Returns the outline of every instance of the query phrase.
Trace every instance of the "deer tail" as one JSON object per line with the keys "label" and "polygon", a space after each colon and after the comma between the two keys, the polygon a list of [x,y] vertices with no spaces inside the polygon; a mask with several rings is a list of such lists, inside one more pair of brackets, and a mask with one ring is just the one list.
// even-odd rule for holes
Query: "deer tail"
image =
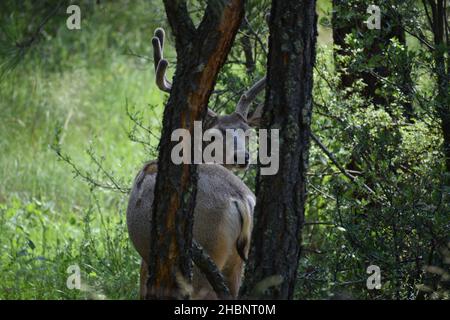
{"label": "deer tail", "polygon": [[243,261],[247,261],[250,244],[251,234],[253,226],[253,212],[255,200],[252,198],[248,197],[247,201],[243,201],[233,200],[233,203],[239,215],[241,224],[241,228],[239,236],[236,242],[236,248],[239,255]]}

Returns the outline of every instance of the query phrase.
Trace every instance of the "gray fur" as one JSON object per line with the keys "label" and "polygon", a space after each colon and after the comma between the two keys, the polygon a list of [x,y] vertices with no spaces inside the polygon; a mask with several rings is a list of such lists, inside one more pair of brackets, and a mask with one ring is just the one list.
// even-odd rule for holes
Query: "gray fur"
{"label": "gray fur", "polygon": [[[213,259],[218,267],[224,274],[233,295],[236,296],[239,288],[243,265],[242,257],[248,253],[250,234],[241,234],[251,232],[251,227],[243,230],[243,219],[247,219],[247,223],[251,224],[255,197],[252,191],[236,176],[229,170],[220,165],[214,164],[199,164],[198,169],[199,175],[197,196],[194,214],[193,236]],[[154,190],[156,179],[156,164],[148,162],[136,177],[130,195],[127,212],[127,221],[129,235],[134,246],[147,265],[149,256],[152,205],[154,197]],[[194,270],[194,292],[199,297],[214,297],[214,293],[204,277],[200,274],[198,270]],[[247,239],[247,242],[243,248],[240,239]],[[154,166],[152,170],[148,170],[149,166]],[[239,202],[239,209],[234,203]]]}

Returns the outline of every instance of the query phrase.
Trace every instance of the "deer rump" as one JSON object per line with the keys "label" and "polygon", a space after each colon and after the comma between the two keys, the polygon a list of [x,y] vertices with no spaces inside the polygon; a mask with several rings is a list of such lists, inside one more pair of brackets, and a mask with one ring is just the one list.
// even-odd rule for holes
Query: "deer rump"
{"label": "deer rump", "polygon": [[[243,272],[244,262],[247,258],[250,243],[255,197],[252,191],[237,177],[229,170],[217,164],[199,164],[198,169],[199,176],[196,202],[194,213],[193,238],[203,247],[223,274],[233,297],[237,297]],[[148,162],[136,177],[130,195],[127,212],[128,233],[134,246],[142,258],[141,275],[141,299],[145,296],[147,272],[147,264],[149,260],[152,205],[154,196],[157,169],[156,162]],[[205,298],[212,299],[217,298],[208,281],[194,265],[193,284],[193,297],[199,299]]]}

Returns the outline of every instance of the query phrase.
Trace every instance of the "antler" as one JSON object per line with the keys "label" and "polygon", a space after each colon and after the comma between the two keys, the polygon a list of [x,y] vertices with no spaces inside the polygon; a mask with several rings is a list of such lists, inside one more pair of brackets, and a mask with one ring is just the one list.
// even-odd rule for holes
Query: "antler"
{"label": "antler", "polygon": [[[154,60],[154,64],[156,75],[156,83],[159,89],[166,92],[170,92],[172,87],[171,82],[166,77],[166,72],[169,63],[163,56],[165,32],[162,28],[157,28],[154,33],[152,40]],[[266,76],[265,76],[259,80],[248,90],[241,96],[236,108],[236,112],[240,114],[245,119],[247,119],[248,111],[250,104],[265,87],[266,80]],[[262,107],[258,106],[254,114],[262,112]]]}
{"label": "antler", "polygon": [[171,82],[167,80],[166,76],[166,72],[168,65],[168,61],[163,58],[163,53],[165,33],[162,28],[157,28],[154,33],[154,37],[152,39],[153,50],[154,60],[154,64],[156,75],[156,83],[159,89],[166,92],[170,92],[172,86]]}
{"label": "antler", "polygon": [[260,92],[264,90],[266,82],[266,76],[265,76],[259,80],[248,90],[241,96],[239,101],[236,107],[236,113],[239,113],[244,119],[248,119],[247,118],[249,107],[251,103],[256,97]]}

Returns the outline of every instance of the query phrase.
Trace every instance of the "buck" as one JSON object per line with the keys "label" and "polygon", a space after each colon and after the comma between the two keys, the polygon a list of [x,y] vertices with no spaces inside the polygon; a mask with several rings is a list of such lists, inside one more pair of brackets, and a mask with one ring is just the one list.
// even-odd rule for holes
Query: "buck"
{"label": "buck", "polygon": [[[225,165],[204,163],[198,165],[198,180],[196,202],[194,210],[193,237],[204,249],[215,263],[217,267],[223,274],[232,296],[236,298],[240,287],[244,264],[248,255],[253,223],[253,212],[256,201],[255,196],[242,180],[233,173],[230,169],[246,167],[248,163],[248,150],[245,150],[245,164],[229,163]],[[132,242],[142,259],[140,277],[140,295],[141,299],[145,297],[150,247],[150,238],[152,207],[157,171],[157,161],[150,161],[144,165],[135,178],[130,195],[127,211],[127,222],[129,235]],[[262,104],[258,105],[252,116],[248,118],[248,110],[250,105],[265,87],[265,77],[258,81],[247,91],[241,96],[234,113],[227,115],[218,115],[209,109],[204,122],[205,129],[214,128],[223,133],[227,130],[241,129],[245,131],[257,125],[261,116]],[[172,85],[166,77],[168,62],[163,56],[165,34],[163,29],[159,28],[155,31],[152,41],[154,53],[154,63],[156,74],[156,84],[163,92],[170,92]],[[193,297],[198,299],[207,298],[217,298],[211,286],[205,276],[194,265],[193,276]],[[234,148],[225,150],[237,154],[246,143],[235,138]],[[237,159],[237,155],[232,158]]]}

